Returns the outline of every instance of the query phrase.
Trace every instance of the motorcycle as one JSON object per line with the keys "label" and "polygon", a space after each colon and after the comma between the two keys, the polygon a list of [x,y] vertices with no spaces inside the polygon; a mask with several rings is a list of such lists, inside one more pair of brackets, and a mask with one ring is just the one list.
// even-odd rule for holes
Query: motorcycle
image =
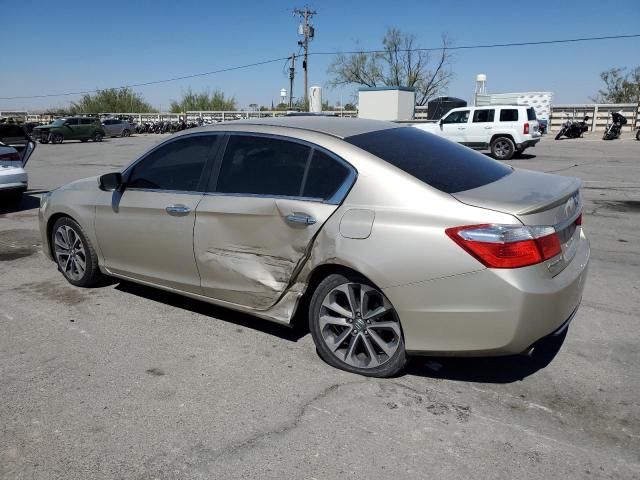
{"label": "motorcycle", "polygon": [[589,116],[585,116],[583,120],[579,122],[567,119],[562,126],[555,138],[555,140],[559,140],[562,136],[566,136],[568,138],[580,138],[583,133],[587,132],[589,128],[587,124],[590,118]]}
{"label": "motorcycle", "polygon": [[627,119],[622,115],[621,111],[617,112],[612,112],[611,115],[612,119],[611,123],[607,124],[603,136],[603,140],[611,140],[615,139],[619,137],[623,126],[627,123]]}

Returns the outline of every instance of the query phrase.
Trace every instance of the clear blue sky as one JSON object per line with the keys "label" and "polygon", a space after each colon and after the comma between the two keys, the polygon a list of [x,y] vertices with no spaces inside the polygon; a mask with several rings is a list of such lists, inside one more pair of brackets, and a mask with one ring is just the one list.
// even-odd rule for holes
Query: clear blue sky
{"label": "clear blue sky", "polygon": [[[74,0],[60,2],[0,0],[0,13],[3,37],[0,97],[54,93],[117,86],[200,72],[289,55],[296,49],[298,20],[290,13],[293,8],[304,5],[305,1],[241,1],[136,0],[99,2]],[[352,50],[357,43],[364,48],[378,49],[386,27],[393,26],[416,34],[422,47],[438,46],[442,32],[448,34],[456,45],[531,41],[564,38],[640,33],[640,0],[626,0],[610,3],[601,0],[561,1],[395,1],[315,1],[308,4],[317,10],[316,35],[310,51]],[[447,94],[470,99],[476,73],[487,73],[489,91],[554,91],[556,103],[585,103],[600,87],[599,72],[614,66],[633,67],[640,65],[640,38],[560,45],[532,46],[455,52],[455,77]],[[137,89],[156,107],[165,107],[189,85],[195,90],[219,88],[236,98],[242,108],[251,103],[267,105],[277,101],[280,89],[289,85],[283,62],[254,68]],[[40,99],[0,100],[0,109],[32,109],[66,105],[74,96]],[[325,85],[329,57],[310,58],[310,84]],[[324,98],[333,103],[342,95],[346,103],[356,89],[332,90],[324,88]],[[296,95],[302,95],[302,72],[297,78]]]}

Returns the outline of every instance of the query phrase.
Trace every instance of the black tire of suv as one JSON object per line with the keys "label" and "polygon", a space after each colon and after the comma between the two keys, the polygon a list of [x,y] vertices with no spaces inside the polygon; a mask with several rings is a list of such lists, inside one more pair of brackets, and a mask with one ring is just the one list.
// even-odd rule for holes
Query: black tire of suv
{"label": "black tire of suv", "polygon": [[102,142],[103,136],[100,132],[95,132],[92,138],[94,142]]}
{"label": "black tire of suv", "polygon": [[322,302],[328,293],[336,287],[343,284],[352,282],[366,284],[376,289],[370,282],[363,277],[355,275],[330,274],[316,288],[310,302],[308,313],[310,331],[320,357],[328,364],[336,368],[365,376],[384,378],[392,377],[404,369],[407,359],[403,336],[400,337],[398,348],[392,358],[382,365],[378,367],[368,369],[354,367],[337,358],[325,343],[319,325],[319,319]]}
{"label": "black tire of suv", "polygon": [[127,129],[125,129],[122,134],[122,137],[129,137],[130,135],[130,131]]}
{"label": "black tire of suv", "polygon": [[93,246],[87,237],[84,231],[79,224],[69,217],[62,217],[56,221],[51,231],[50,245],[55,245],[55,234],[58,228],[63,225],[71,227],[79,236],[86,253],[86,268],[83,277],[78,280],[71,279],[65,275],[57,261],[54,254],[54,259],[60,271],[68,282],[75,286],[88,288],[96,285],[104,279],[104,275],[100,271],[98,264],[98,258]]}
{"label": "black tire of suv", "polygon": [[51,143],[54,144],[62,144],[64,140],[62,134],[55,133],[51,135]]}
{"label": "black tire of suv", "polygon": [[[496,137],[491,143],[491,153],[493,158],[503,161],[510,160],[513,156],[515,152],[516,148],[514,142],[510,138],[506,137]],[[507,144],[508,150],[505,155],[501,156],[497,153],[497,147],[500,142],[504,142]]]}

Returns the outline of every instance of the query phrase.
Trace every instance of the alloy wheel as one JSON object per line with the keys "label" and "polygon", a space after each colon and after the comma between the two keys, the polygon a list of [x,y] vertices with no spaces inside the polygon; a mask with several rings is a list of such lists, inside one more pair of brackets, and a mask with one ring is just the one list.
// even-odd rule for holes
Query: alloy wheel
{"label": "alloy wheel", "polygon": [[322,338],[329,349],[338,359],[353,367],[366,369],[378,367],[386,363],[394,356],[401,342],[401,329],[395,310],[383,294],[371,286],[360,283],[345,283],[334,288],[326,296],[321,305],[318,324]]}
{"label": "alloy wheel", "polygon": [[496,142],[495,149],[496,156],[500,158],[504,158],[508,156],[511,150],[511,148],[508,142],[504,140],[499,140],[501,141]]}
{"label": "alloy wheel", "polygon": [[55,231],[54,242],[54,250],[57,263],[64,275],[73,280],[78,281],[82,279],[85,274],[87,259],[86,252],[82,241],[78,233],[71,227],[67,225],[62,225]]}

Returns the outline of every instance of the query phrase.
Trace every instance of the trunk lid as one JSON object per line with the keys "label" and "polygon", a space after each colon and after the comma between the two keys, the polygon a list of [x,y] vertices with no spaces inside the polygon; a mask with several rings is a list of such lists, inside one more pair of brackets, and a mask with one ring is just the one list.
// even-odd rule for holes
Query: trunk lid
{"label": "trunk lid", "polygon": [[477,188],[451,194],[458,200],[466,204],[511,214],[527,226],[554,226],[562,247],[562,255],[549,261],[548,266],[552,274],[557,274],[571,261],[575,253],[580,230],[576,222],[582,211],[582,199],[579,191],[582,181],[576,178],[519,169],[496,181]]}
{"label": "trunk lid", "polygon": [[3,161],[3,166],[7,166],[20,167],[24,168],[30,157],[36,147],[36,143],[30,137],[22,125],[14,124],[0,124],[0,144],[4,147],[10,147],[16,150],[19,156],[19,160],[10,158],[9,151],[5,152],[6,161]]}

